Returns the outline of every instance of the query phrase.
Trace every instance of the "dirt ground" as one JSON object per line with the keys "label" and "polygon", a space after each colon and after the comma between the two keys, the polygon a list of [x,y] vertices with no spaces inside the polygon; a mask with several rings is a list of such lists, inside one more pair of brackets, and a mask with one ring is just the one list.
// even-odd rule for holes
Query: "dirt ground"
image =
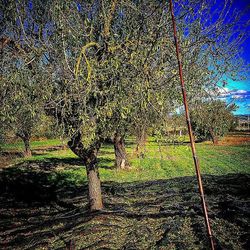
{"label": "dirt ground", "polygon": [[[120,184],[115,182],[103,183],[102,187],[104,195],[105,211],[93,213],[88,213],[87,196],[87,186],[76,187],[64,182],[63,176],[52,179],[51,173],[55,166],[42,163],[35,163],[27,165],[27,163],[15,167],[2,169],[0,173],[1,192],[0,197],[0,249],[124,249],[193,249],[209,249],[195,177],[185,177],[166,180]],[[250,217],[250,197],[249,193],[250,175],[233,174],[222,176],[204,176],[204,185],[212,227],[217,245],[217,249],[250,249],[249,233]]]}
{"label": "dirt ground", "polygon": [[219,145],[239,145],[246,144],[244,145],[250,144],[250,132],[244,131],[245,132],[240,132],[240,131],[238,132],[232,132],[230,133],[219,141]]}

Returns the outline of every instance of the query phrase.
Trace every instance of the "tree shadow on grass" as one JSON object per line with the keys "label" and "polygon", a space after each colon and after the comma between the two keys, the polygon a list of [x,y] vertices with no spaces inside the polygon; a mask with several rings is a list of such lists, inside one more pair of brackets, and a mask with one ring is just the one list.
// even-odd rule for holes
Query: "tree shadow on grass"
{"label": "tree shadow on grass", "polygon": [[[190,143],[190,141],[184,141],[172,140],[174,141],[170,141],[168,142],[164,141],[160,142],[161,145],[168,146],[178,146],[189,145]],[[195,140],[196,145],[197,144],[201,144],[204,143],[204,140]],[[157,143],[156,141],[155,143]]]}
{"label": "tree shadow on grass", "polygon": [[22,163],[10,168],[2,169],[0,173],[0,187],[1,193],[6,195],[6,200],[12,200],[13,204],[19,204],[28,206],[33,205],[39,206],[42,204],[47,204],[53,201],[57,200],[57,192],[64,183],[65,185],[65,190],[69,189],[75,186],[69,180],[67,183],[68,175],[62,172],[55,172],[55,167],[50,164],[39,162],[25,162],[27,163]]}
{"label": "tree shadow on grass", "polygon": [[[0,172],[0,186],[1,190],[0,199],[1,210],[0,221],[0,248],[7,249],[36,249],[40,248],[51,249],[72,249],[76,247],[82,249],[169,249],[174,247],[178,249],[207,249],[207,242],[199,196],[195,177],[186,177],[163,180],[127,183],[105,182],[102,186],[105,208],[104,212],[88,213],[87,186],[85,181],[79,186],[73,185],[66,175],[57,175],[53,168],[44,168],[26,163],[12,168],[4,169]],[[231,174],[223,176],[214,176],[210,175],[204,176],[204,184],[211,222],[215,237],[218,242],[218,249],[249,249],[249,244],[247,232],[249,221],[249,194],[248,194],[250,175]]]}
{"label": "tree shadow on grass", "polygon": [[23,155],[23,153],[22,152],[14,151],[0,151],[0,156],[12,158],[16,158],[24,156]]}
{"label": "tree shadow on grass", "polygon": [[[28,161],[30,165],[35,164],[39,165],[39,168],[46,170],[54,169],[60,166],[71,167],[77,166],[80,167],[80,166],[84,167],[83,161],[79,158],[75,157],[67,157],[63,158],[49,157],[44,157],[42,161],[40,160],[32,160]],[[110,158],[106,157],[101,157],[97,159],[99,164],[98,164],[100,168],[110,169],[114,163],[114,160]]]}
{"label": "tree shadow on grass", "polygon": [[[38,156],[45,155],[48,153],[46,152],[51,152],[60,150],[64,148],[63,146],[48,146],[48,147],[32,149],[32,155],[34,156]],[[11,149],[7,150],[0,150],[0,156],[12,158],[18,158],[23,157],[23,154],[22,149],[16,150],[18,149]]]}
{"label": "tree shadow on grass", "polygon": [[114,155],[114,152],[113,151],[103,150],[101,148],[100,153],[103,155]]}
{"label": "tree shadow on grass", "polygon": [[[42,162],[41,160],[41,164],[46,165],[44,166],[48,165],[51,166],[56,167],[64,165],[71,166],[83,166],[83,162],[80,158],[76,157],[66,157],[62,158],[50,157],[47,158],[45,156]],[[34,162],[36,162],[35,160]]]}
{"label": "tree shadow on grass", "polygon": [[105,157],[102,157],[98,158],[98,164],[99,168],[109,169],[113,169],[114,167],[114,159],[109,158]]}

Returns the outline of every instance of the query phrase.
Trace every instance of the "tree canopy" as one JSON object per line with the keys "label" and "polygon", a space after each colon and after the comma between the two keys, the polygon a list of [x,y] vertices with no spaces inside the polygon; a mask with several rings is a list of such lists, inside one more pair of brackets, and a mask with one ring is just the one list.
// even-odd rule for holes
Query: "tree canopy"
{"label": "tree canopy", "polygon": [[227,104],[224,102],[219,100],[215,100],[211,101],[207,100],[199,103],[194,108],[191,113],[191,119],[193,128],[197,138],[201,140],[212,139],[214,144],[218,144],[218,139],[226,133],[236,125],[236,119],[232,112],[237,108],[235,104]]}

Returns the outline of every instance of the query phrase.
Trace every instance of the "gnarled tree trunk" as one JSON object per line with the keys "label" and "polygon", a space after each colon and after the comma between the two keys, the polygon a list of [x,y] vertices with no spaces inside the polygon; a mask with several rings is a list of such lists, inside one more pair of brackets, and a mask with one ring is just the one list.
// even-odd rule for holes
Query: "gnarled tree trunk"
{"label": "gnarled tree trunk", "polygon": [[24,157],[28,157],[32,156],[32,154],[30,146],[30,133],[29,133],[25,131],[23,132],[19,132],[15,134],[22,139],[24,143],[24,151],[23,153]]}
{"label": "gnarled tree trunk", "polygon": [[33,155],[32,154],[30,146],[30,138],[25,138],[24,141],[25,148],[24,155],[25,157],[29,157]]}
{"label": "gnarled tree trunk", "polygon": [[115,160],[115,165],[117,169],[129,169],[130,167],[129,161],[128,160],[123,136],[121,136],[117,131],[114,136],[114,142]]}
{"label": "gnarled tree trunk", "polygon": [[99,150],[100,146],[100,142],[96,142],[91,145],[88,149],[85,149],[81,141],[81,134],[79,133],[71,139],[68,143],[68,145],[73,152],[82,159],[84,164],[86,167],[87,177],[88,181],[89,201],[90,211],[94,211],[103,209],[102,197],[101,190],[101,185],[97,163],[97,154]]}

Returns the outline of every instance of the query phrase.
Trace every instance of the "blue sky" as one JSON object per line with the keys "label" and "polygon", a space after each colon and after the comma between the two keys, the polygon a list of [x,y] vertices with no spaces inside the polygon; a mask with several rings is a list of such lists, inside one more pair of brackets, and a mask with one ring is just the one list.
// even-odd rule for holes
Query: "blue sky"
{"label": "blue sky", "polygon": [[[221,90],[221,99],[222,99],[228,102],[234,102],[239,107],[235,114],[250,114],[250,72],[248,72],[247,77],[247,79],[243,81],[234,81],[230,79],[227,79],[228,84],[225,88]],[[248,27],[247,29],[250,35],[250,2],[249,0],[234,0],[233,3],[232,9],[235,9],[241,13],[245,13],[241,20],[243,22],[247,24],[248,21]],[[248,38],[242,45],[243,52],[242,52],[241,56],[245,61],[245,63],[250,65],[250,36]]]}
{"label": "blue sky", "polygon": [[238,109],[233,113],[238,114],[250,114],[250,89],[249,91],[250,85],[250,79],[249,79],[242,81],[234,81],[230,79],[228,79],[228,84],[225,88],[221,88],[220,93],[221,93],[220,98],[220,99],[225,101],[228,103],[235,103],[238,107]]}

